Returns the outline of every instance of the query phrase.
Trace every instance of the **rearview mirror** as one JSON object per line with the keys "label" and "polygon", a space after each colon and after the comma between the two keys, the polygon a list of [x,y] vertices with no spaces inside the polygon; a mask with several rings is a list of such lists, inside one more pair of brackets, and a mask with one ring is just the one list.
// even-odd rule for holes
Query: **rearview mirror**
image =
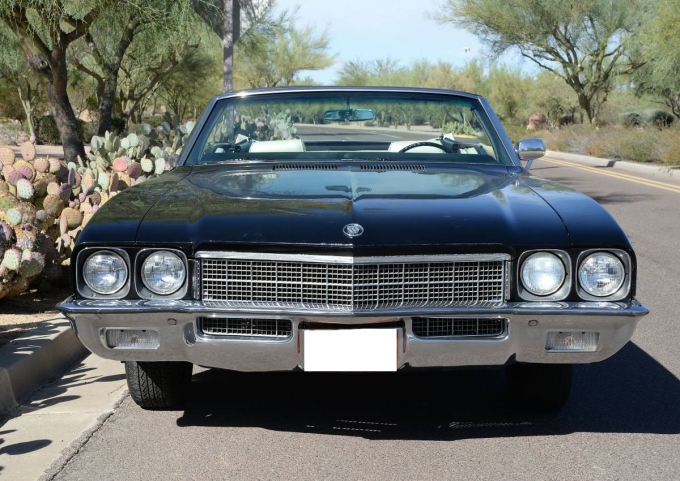
{"label": "rearview mirror", "polygon": [[324,113],[324,122],[340,122],[363,121],[370,121],[375,119],[375,112],[370,109],[343,109],[339,110],[329,110]]}
{"label": "rearview mirror", "polygon": [[516,146],[516,151],[522,161],[527,161],[525,168],[529,170],[533,161],[544,156],[546,151],[545,145],[542,139],[536,138],[528,138],[519,140]]}

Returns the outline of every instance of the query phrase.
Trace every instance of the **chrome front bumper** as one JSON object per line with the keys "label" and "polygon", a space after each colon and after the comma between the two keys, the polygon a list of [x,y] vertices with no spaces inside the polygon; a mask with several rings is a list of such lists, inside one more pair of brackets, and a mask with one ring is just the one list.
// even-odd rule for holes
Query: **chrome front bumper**
{"label": "chrome front bumper", "polygon": [[[278,371],[304,369],[304,329],[299,328],[302,323],[331,323],[340,328],[389,322],[403,322],[404,327],[399,343],[398,363],[400,367],[422,368],[501,365],[511,362],[548,363],[589,363],[604,360],[618,351],[631,339],[640,317],[648,314],[648,309],[636,301],[625,303],[512,303],[500,308],[467,308],[344,313],[331,315],[326,312],[297,312],[269,310],[241,310],[207,307],[197,301],[136,301],[114,300],[105,301],[77,300],[69,298],[57,307],[69,318],[79,339],[92,352],[104,358],[123,361],[187,361],[201,366],[242,371]],[[509,320],[505,334],[496,338],[420,338],[414,335],[411,326],[411,316],[504,318]],[[196,318],[212,316],[281,318],[292,320],[292,337],[282,340],[276,339],[211,336],[201,333]],[[591,352],[558,352],[545,350],[547,333],[555,331],[595,331],[600,333],[596,350]],[[157,330],[161,342],[157,349],[111,349],[104,340],[105,329]]]}

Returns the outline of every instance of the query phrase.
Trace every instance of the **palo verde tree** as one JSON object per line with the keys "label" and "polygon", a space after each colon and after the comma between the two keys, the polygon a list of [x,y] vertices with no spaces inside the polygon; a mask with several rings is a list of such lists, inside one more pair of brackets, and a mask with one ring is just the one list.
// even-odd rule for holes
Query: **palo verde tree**
{"label": "palo verde tree", "polygon": [[[34,113],[36,106],[44,97],[40,79],[33,74],[14,34],[4,24],[0,23],[0,81],[13,91],[13,95],[17,95],[24,114],[25,122],[32,139],[36,137]],[[11,110],[11,103],[6,98],[0,106],[0,110]]]}
{"label": "palo verde tree", "polygon": [[312,27],[295,28],[294,19],[284,12],[278,17],[258,24],[251,28],[246,35],[242,36],[236,48],[237,62],[235,72],[236,79],[242,84],[252,88],[286,86],[295,83],[298,73],[307,70],[321,70],[333,64],[335,58],[327,52],[329,41],[326,30],[317,35]]}
{"label": "palo verde tree", "polygon": [[637,71],[632,77],[632,81],[637,93],[641,95],[646,94],[660,100],[676,117],[680,118],[680,50],[678,46],[680,42],[680,31],[678,27],[680,20],[680,11],[677,0],[659,0],[654,6],[638,35],[638,41],[643,55],[649,58],[650,62]]}
{"label": "palo verde tree", "polygon": [[196,12],[210,27],[222,41],[223,51],[223,83],[225,92],[233,91],[234,86],[234,47],[236,43],[244,35],[255,25],[263,26],[270,18],[270,13],[276,0],[192,0],[192,4]]}
{"label": "palo verde tree", "polygon": [[78,123],[67,93],[68,78],[67,50],[71,44],[86,34],[94,22],[108,6],[114,3],[124,3],[113,0],[81,1],[69,0],[0,0],[0,21],[4,22],[14,34],[28,62],[35,74],[43,78],[47,91],[47,95],[60,135],[66,160],[74,161],[77,156],[85,157],[84,146],[79,134]]}
{"label": "palo verde tree", "polygon": [[614,86],[614,78],[620,74],[631,74],[645,63],[634,57],[631,47],[633,34],[639,27],[647,3],[643,0],[616,1],[608,0],[567,0],[559,2],[552,0],[444,0],[437,18],[442,22],[449,22],[465,28],[478,36],[495,56],[511,50],[518,50],[520,55],[542,68],[559,76],[576,92],[580,106],[592,124],[595,122],[599,110]]}
{"label": "palo verde tree", "polygon": [[[111,122],[116,96],[121,95],[119,87],[121,76],[128,80],[135,67],[148,72],[153,69],[152,74],[145,77],[138,75],[135,80],[149,79],[145,85],[135,85],[131,98],[125,99],[134,110],[149,92],[154,91],[180,61],[184,53],[193,48],[196,41],[194,31],[202,27],[188,1],[164,0],[141,0],[133,4],[110,5],[76,45],[72,57],[72,66],[91,77],[95,81],[99,115],[99,136],[111,128]],[[126,118],[130,116],[131,111],[124,108],[121,115]]]}

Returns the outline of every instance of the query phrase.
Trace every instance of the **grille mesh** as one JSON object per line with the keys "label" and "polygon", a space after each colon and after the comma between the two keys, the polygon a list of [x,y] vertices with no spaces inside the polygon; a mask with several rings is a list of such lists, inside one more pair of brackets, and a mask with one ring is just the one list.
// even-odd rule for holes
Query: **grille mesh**
{"label": "grille mesh", "polygon": [[412,319],[412,329],[415,336],[425,338],[469,336],[486,337],[495,337],[504,333],[507,320],[503,319],[473,318],[428,318],[416,317]]}
{"label": "grille mesh", "polygon": [[202,259],[202,300],[207,305],[226,307],[254,306],[261,307],[282,307],[336,311],[357,310],[379,310],[407,307],[485,306],[500,306],[504,301],[504,261],[462,261],[458,262],[347,264],[229,259]]}
{"label": "grille mesh", "polygon": [[259,337],[265,337],[288,338],[292,336],[292,322],[289,320],[265,319],[243,318],[200,318],[199,321],[202,332],[209,335],[232,336]]}

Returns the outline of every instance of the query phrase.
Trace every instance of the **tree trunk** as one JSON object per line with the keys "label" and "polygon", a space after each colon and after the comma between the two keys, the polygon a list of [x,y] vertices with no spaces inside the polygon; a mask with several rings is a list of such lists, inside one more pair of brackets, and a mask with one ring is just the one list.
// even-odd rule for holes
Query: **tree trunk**
{"label": "tree trunk", "polygon": [[223,31],[224,35],[223,39],[224,59],[223,69],[224,81],[224,92],[228,92],[233,91],[233,77],[234,67],[233,60],[234,44],[240,35],[240,7],[239,0],[224,0],[224,18]]}
{"label": "tree trunk", "polygon": [[54,117],[59,131],[64,152],[64,157],[67,162],[76,161],[77,156],[85,159],[85,152],[83,142],[79,134],[78,122],[70,102],[67,91],[67,84],[68,78],[67,74],[66,47],[65,43],[53,47],[50,59],[51,78],[48,82],[47,94],[53,109]]}
{"label": "tree trunk", "polygon": [[98,130],[98,135],[103,136],[106,131],[112,131],[112,116],[117,89],[118,71],[113,72],[107,72],[99,101],[99,110],[100,116]]}
{"label": "tree trunk", "polygon": [[36,139],[35,125],[33,112],[34,108],[31,101],[30,84],[27,91],[28,95],[24,96],[20,85],[17,88],[21,103],[25,112],[27,121],[29,127],[29,131],[31,139]]}

